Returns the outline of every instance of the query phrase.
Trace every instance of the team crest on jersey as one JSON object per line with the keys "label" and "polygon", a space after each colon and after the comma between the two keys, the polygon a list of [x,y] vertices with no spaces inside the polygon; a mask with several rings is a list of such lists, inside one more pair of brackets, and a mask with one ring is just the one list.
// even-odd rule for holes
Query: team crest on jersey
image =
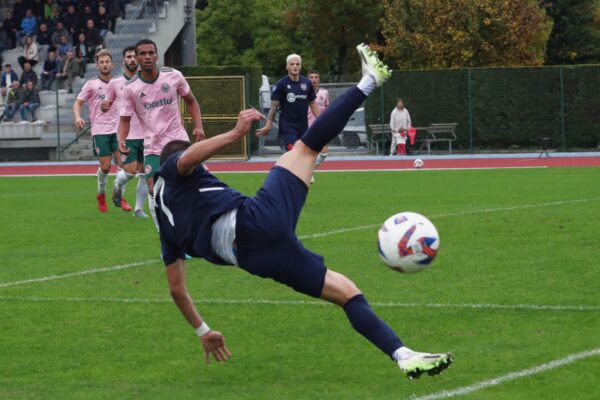
{"label": "team crest on jersey", "polygon": [[286,97],[288,102],[291,103],[295,102],[296,98],[295,94],[293,93],[288,93]]}
{"label": "team crest on jersey", "polygon": [[145,173],[148,174],[152,172],[152,166],[150,165],[146,165],[145,168]]}
{"label": "team crest on jersey", "polygon": [[291,86],[289,84],[285,86],[287,86],[287,89],[291,89]]}
{"label": "team crest on jersey", "polygon": [[302,84],[301,85],[300,84],[301,90],[305,91],[307,90],[307,86],[306,84]]}
{"label": "team crest on jersey", "polygon": [[170,89],[170,87],[167,83],[163,83],[160,90],[165,93],[168,93]]}

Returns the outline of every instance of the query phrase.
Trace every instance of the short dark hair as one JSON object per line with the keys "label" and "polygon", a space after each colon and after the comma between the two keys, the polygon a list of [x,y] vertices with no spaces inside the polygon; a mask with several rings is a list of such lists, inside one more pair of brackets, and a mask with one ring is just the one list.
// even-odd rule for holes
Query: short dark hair
{"label": "short dark hair", "polygon": [[123,57],[125,57],[126,53],[131,51],[135,52],[135,46],[128,46],[124,48],[122,52]]}
{"label": "short dark hair", "polygon": [[190,142],[182,140],[173,140],[165,145],[161,152],[160,157],[160,165],[163,165],[170,156],[175,153],[181,151],[185,150],[191,146]]}
{"label": "short dark hair", "polygon": [[314,69],[313,69],[309,71],[308,70],[307,76],[312,74],[316,74],[320,76],[320,74],[318,70]]}
{"label": "short dark hair", "polygon": [[146,38],[138,41],[135,45],[135,51],[137,56],[138,51],[138,47],[142,45],[150,44],[154,46],[155,53],[156,52],[158,51],[157,48],[157,47],[155,42],[149,39],[147,39]]}

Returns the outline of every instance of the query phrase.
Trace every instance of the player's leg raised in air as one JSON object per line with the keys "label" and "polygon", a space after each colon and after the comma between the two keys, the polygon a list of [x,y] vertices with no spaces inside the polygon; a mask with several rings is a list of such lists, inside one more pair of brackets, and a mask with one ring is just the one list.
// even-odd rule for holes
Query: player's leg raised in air
{"label": "player's leg raised in air", "polygon": [[[450,365],[453,357],[449,354],[433,354],[416,352],[405,346],[391,328],[376,315],[361,292],[352,281],[343,275],[331,270],[326,270],[321,294],[321,298],[343,307],[353,328],[398,363],[401,370],[411,379],[420,376],[423,372],[435,376]],[[347,90],[320,116],[295,145],[293,149],[285,154],[275,164],[290,171],[308,187],[319,151],[335,136],[341,131],[352,114],[375,88],[382,85],[391,74],[387,67],[380,62],[376,54],[365,45],[358,45],[357,49],[362,61],[363,78],[358,85]]]}

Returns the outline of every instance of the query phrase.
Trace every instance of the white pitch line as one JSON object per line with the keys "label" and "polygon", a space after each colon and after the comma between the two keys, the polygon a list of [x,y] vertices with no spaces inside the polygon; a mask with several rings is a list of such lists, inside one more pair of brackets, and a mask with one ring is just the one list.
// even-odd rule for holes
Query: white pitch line
{"label": "white pitch line", "polygon": [[0,283],[0,288],[2,288],[32,283],[43,282],[53,280],[60,279],[77,276],[80,276],[98,273],[114,271],[126,269],[142,265],[158,262],[160,260],[147,260],[123,265],[119,265],[110,267],[87,270],[57,275],[52,275],[44,277],[11,282]]}
{"label": "white pitch line", "polygon": [[[148,260],[135,263],[119,266],[95,269],[65,274],[59,275],[53,275],[40,278],[36,278],[20,281],[0,283],[0,289],[7,287],[31,283],[40,282],[71,277],[111,271],[130,268],[137,266],[157,262]],[[430,218],[440,218],[492,212],[507,211],[522,209],[543,207],[554,206],[587,202],[600,200],[600,198],[590,198],[588,199],[582,199],[523,205],[500,208],[492,208],[477,210],[473,210],[446,214],[434,215]],[[380,224],[374,224],[345,228],[321,233],[301,235],[298,239],[306,239],[323,237],[341,233],[375,228],[380,226]]]}
{"label": "white pitch line", "polygon": [[419,397],[412,396],[409,400],[431,400],[446,399],[468,394],[490,387],[498,385],[508,381],[537,374],[564,366],[585,359],[600,355],[600,347],[594,349],[578,353],[572,354],[563,358],[519,371],[509,373],[492,379],[479,382],[472,385],[461,387],[451,390],[446,390]]}
{"label": "white pitch line", "polygon": [[[596,201],[600,200],[600,196],[595,198],[568,200],[534,204],[529,204],[507,207],[490,208],[477,210],[472,210],[453,213],[434,215],[430,216],[431,219],[439,218],[443,218],[466,215],[507,211],[532,208],[556,206]],[[326,232],[311,234],[307,234],[299,236],[299,239],[307,239],[323,237],[336,234],[354,231],[376,228],[381,226],[381,224],[372,224],[370,225],[366,225],[355,227],[344,228]]]}
{"label": "white pitch line", "polygon": [[[371,302],[372,307],[389,308],[449,308],[472,309],[494,309],[517,310],[552,311],[600,311],[600,305],[553,305],[531,304],[480,304],[458,303],[411,303],[389,302]],[[0,300],[12,300],[38,302],[88,302],[111,303],[172,303],[171,298],[159,299],[129,298],[66,297],[62,298],[52,297],[28,296],[0,296]],[[236,299],[210,298],[208,299],[196,299],[195,302],[199,304],[210,304],[233,305],[247,304],[252,305],[290,305],[313,306],[327,306],[332,304],[324,301],[310,300],[281,300],[259,299]]]}

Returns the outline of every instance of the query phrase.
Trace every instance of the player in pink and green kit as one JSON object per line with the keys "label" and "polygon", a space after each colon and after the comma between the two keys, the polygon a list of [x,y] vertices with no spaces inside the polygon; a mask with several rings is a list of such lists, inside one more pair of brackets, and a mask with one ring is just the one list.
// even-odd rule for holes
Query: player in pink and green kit
{"label": "player in pink and green kit", "polygon": [[[122,200],[123,188],[129,180],[133,179],[137,172],[139,180],[136,192],[136,199],[134,217],[148,218],[143,209],[145,200],[148,194],[148,189],[144,169],[144,132],[140,122],[135,113],[134,113],[130,122],[130,131],[126,142],[126,146],[130,151],[122,156],[123,168],[118,173],[114,183],[112,199],[115,205],[121,204]],[[103,111],[108,112],[112,106],[114,110],[120,111],[125,85],[132,79],[136,77],[138,66],[134,46],[128,46],[123,51],[123,57],[124,71],[123,75],[112,79],[109,83],[105,100],[100,106]]]}
{"label": "player in pink and green kit", "polygon": [[[104,113],[100,107],[101,103],[105,98],[109,82],[112,77],[112,56],[105,50],[100,50],[95,57],[99,76],[92,78],[85,83],[74,104],[73,109],[76,128],[83,129],[85,122],[81,117],[81,108],[84,102],[88,102],[91,124],[91,133],[93,141],[93,154],[99,158],[100,166],[97,173],[98,185],[97,201],[99,210],[103,213],[107,211],[105,192],[111,165],[111,159],[113,155],[120,163],[120,155],[118,149],[116,133],[119,116],[117,108]],[[131,208],[123,198],[119,205],[125,211],[130,211]]]}
{"label": "player in pink and green kit", "polygon": [[156,224],[156,220],[153,193],[154,185],[153,178],[160,166],[159,157],[164,146],[172,140],[182,140],[189,141],[188,134],[183,125],[179,102],[180,95],[185,102],[195,126],[193,133],[197,142],[205,138],[201,117],[200,107],[182,73],[172,68],[157,68],[158,57],[156,44],[148,39],[142,39],[135,46],[135,53],[140,69],[139,74],[128,82],[123,90],[123,100],[121,106],[118,130],[118,141],[119,149],[124,155],[129,152],[126,141],[130,132],[132,116],[137,115],[144,134],[144,163],[149,192],[150,211]]}

